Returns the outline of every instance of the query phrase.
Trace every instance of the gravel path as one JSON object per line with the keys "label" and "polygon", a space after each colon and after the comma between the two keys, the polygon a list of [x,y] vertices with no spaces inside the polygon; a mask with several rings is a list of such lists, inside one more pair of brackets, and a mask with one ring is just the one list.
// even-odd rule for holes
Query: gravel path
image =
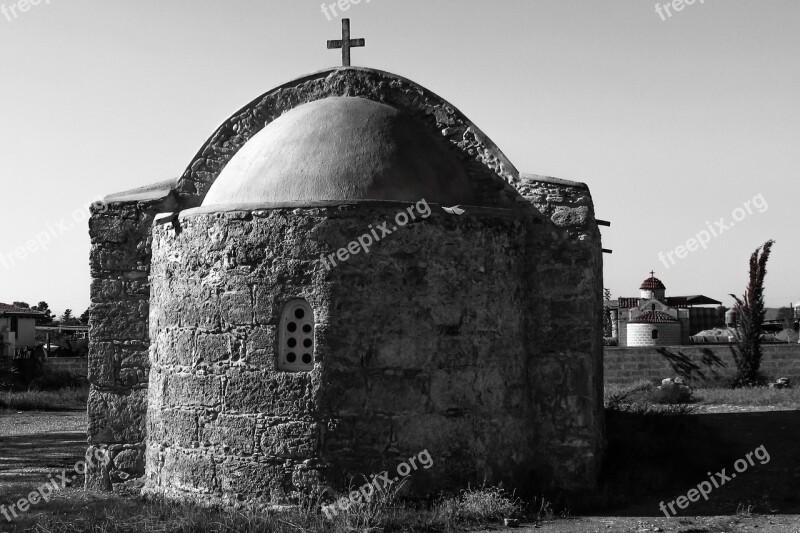
{"label": "gravel path", "polygon": [[86,431],[87,421],[85,411],[65,412],[26,412],[0,411],[0,505],[11,502],[20,497],[29,493],[48,481],[52,477],[64,470],[71,476],[74,472],[74,464],[83,459],[87,445]]}

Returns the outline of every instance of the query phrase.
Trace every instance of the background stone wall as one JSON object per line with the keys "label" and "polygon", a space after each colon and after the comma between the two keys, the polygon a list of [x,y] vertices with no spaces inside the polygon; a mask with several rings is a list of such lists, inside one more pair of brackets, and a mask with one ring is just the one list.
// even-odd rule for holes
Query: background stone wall
{"label": "background stone wall", "polygon": [[[630,385],[642,380],[661,379],[677,375],[666,359],[653,347],[634,348],[614,347],[605,347],[605,385]],[[761,370],[770,378],[789,377],[795,384],[800,382],[800,344],[763,344],[763,355]],[[703,363],[704,350],[708,350],[723,361],[726,366],[717,371],[722,376],[734,375],[736,367],[728,345],[698,345],[696,346],[667,346],[666,349],[673,353],[681,353],[689,357],[703,369],[704,373],[712,376]]]}
{"label": "background stone wall", "polygon": [[75,378],[80,377],[87,377],[88,371],[88,359],[81,357],[64,357],[62,358],[44,358],[43,363],[47,372],[64,372]]}
{"label": "background stone wall", "polygon": [[[111,461],[86,472],[87,487],[110,490],[114,484],[135,483],[144,473],[145,418],[149,363],[148,359],[149,339],[148,333],[150,256],[151,252],[151,229],[155,213],[170,209],[174,205],[169,196],[144,200],[108,202],[102,209],[93,210],[89,225],[91,241],[90,264],[92,278],[90,316],[88,377],[90,384],[88,407],[88,440],[90,445],[86,456],[91,456],[98,449],[110,455]],[[95,460],[86,464],[98,464]]]}

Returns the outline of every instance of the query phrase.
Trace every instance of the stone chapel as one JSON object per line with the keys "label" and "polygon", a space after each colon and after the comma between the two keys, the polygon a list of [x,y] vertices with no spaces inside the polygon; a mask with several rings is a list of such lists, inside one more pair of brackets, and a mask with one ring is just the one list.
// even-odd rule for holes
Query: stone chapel
{"label": "stone chapel", "polygon": [[[266,92],[236,112],[207,139],[179,178],[106,197],[106,210],[92,214],[90,342],[89,454],[100,448],[110,460],[87,473],[87,485],[105,490],[121,484],[172,498],[214,503],[286,504],[302,493],[345,489],[354,477],[374,475],[426,449],[435,464],[409,477],[408,495],[421,496],[487,482],[523,491],[590,489],[595,485],[604,447],[602,349],[602,248],[590,194],[585,184],[519,172],[488,137],[451,104],[413,81],[380,70],[344,66],[303,76]],[[368,249],[356,243],[367,234],[374,238]]]}

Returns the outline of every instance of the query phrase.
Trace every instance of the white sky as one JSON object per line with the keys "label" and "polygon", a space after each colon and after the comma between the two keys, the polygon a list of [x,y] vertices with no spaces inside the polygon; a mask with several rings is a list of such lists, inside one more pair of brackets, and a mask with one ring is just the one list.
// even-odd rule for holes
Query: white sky
{"label": "white sky", "polygon": [[[767,305],[780,306],[800,299],[796,218],[800,172],[800,2],[789,0],[699,0],[663,21],[651,0],[370,0],[348,9],[354,37],[365,37],[368,47],[353,50],[353,65],[374,67],[406,76],[448,99],[489,135],[521,171],[587,182],[592,190],[597,216],[614,224],[603,230],[603,245],[615,252],[605,256],[605,284],[615,296],[637,296],[639,284],[653,268],[671,295],[703,293],[730,305],[729,292],[741,293],[746,283],[748,255],[770,237],[776,240],[767,278]],[[3,164],[0,200],[0,302],[47,300],[58,315],[68,306],[78,315],[89,305],[89,242],[84,207],[106,194],[178,176],[215,127],[246,103],[284,81],[340,63],[340,51],[327,51],[325,41],[340,37],[340,19],[327,20],[318,1],[194,0],[188,1],[48,0],[19,13],[18,1],[0,0],[10,17],[0,14],[0,146]],[[760,214],[758,209],[701,248],[666,268],[659,258],[724,216],[729,225],[734,210],[760,194],[768,207]],[[13,250],[48,230],[58,235],[46,247],[18,259]]]}

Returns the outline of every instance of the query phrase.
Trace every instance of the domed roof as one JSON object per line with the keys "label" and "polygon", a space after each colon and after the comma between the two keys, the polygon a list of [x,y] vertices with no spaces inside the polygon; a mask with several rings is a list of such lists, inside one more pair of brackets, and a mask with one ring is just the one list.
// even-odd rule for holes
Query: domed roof
{"label": "domed roof", "polygon": [[326,98],[297,106],[270,123],[245,143],[224,168],[207,193],[202,206],[248,203],[372,200],[416,201],[423,200],[450,205],[473,203],[473,190],[462,163],[453,150],[414,117],[386,104],[363,98],[338,96]]}
{"label": "domed roof", "polygon": [[640,290],[665,290],[665,285],[657,278],[651,275],[651,277],[643,281],[642,285],[640,286]]}
{"label": "domed roof", "polygon": [[678,320],[666,313],[659,311],[648,311],[639,315],[634,319],[628,322],[632,324],[644,324],[667,323],[671,323],[678,322]]}

